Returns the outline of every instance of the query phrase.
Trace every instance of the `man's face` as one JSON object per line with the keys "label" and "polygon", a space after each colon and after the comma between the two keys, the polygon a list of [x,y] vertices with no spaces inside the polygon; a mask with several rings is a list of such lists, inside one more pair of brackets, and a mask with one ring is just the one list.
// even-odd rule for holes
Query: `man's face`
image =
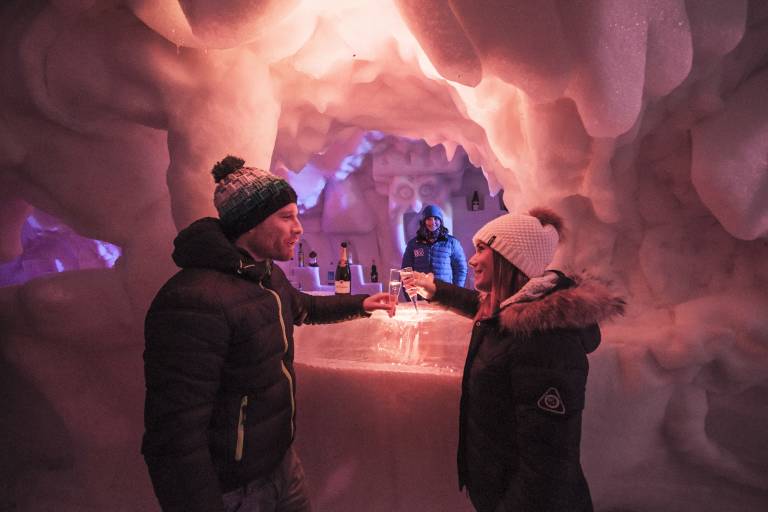
{"label": "man's face", "polygon": [[287,261],[293,256],[294,246],[298,241],[303,229],[298,217],[298,209],[296,203],[290,203],[272,214],[259,224],[239,237],[236,241],[236,245],[245,249],[258,261],[269,259],[280,261]]}
{"label": "man's face", "polygon": [[439,217],[430,216],[424,220],[426,228],[431,232],[434,232],[440,228],[441,224]]}
{"label": "man's face", "polygon": [[479,242],[476,247],[476,253],[468,260],[469,266],[474,270],[474,286],[478,291],[489,292],[491,288],[493,272],[493,250],[484,243]]}

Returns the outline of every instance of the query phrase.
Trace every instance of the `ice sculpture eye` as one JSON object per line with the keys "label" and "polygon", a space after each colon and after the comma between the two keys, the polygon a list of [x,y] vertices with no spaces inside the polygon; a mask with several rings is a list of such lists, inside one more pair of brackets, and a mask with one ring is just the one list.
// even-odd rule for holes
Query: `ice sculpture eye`
{"label": "ice sculpture eye", "polygon": [[396,196],[400,199],[404,200],[408,200],[412,199],[414,195],[414,191],[413,187],[405,183],[398,186],[395,192]]}
{"label": "ice sculpture eye", "polygon": [[419,194],[424,201],[430,199],[436,195],[436,191],[435,187],[433,183],[429,183],[419,186]]}

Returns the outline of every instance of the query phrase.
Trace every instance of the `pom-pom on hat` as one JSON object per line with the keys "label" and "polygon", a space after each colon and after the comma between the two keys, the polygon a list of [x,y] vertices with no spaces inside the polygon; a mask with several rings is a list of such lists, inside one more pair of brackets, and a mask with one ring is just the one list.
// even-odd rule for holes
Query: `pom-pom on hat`
{"label": "pom-pom on hat", "polygon": [[489,222],[477,231],[472,240],[474,245],[482,242],[497,252],[523,272],[529,279],[542,275],[552,260],[560,240],[563,227],[563,221],[557,214],[550,210],[543,208],[532,209],[528,214],[507,214],[496,218]]}
{"label": "pom-pom on hat", "polygon": [[223,229],[229,238],[234,239],[253,228],[282,207],[297,201],[296,191],[286,181],[265,170],[244,166],[245,160],[230,155],[214,165],[212,172],[216,185],[214,193],[214,204],[218,212]]}

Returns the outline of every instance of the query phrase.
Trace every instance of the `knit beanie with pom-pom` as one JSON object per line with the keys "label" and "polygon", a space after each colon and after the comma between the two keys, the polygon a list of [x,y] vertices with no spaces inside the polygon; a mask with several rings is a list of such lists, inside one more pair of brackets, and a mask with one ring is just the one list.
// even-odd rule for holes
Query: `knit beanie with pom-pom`
{"label": "knit beanie with pom-pom", "polygon": [[542,275],[552,260],[563,232],[563,221],[554,211],[544,208],[535,208],[527,214],[506,214],[492,220],[479,229],[472,239],[474,245],[482,242],[497,252],[524,273],[527,277],[532,278]]}
{"label": "knit beanie with pom-pom", "polygon": [[298,202],[296,192],[286,181],[265,170],[244,166],[245,160],[230,155],[214,165],[212,172],[216,185],[214,193],[214,204],[218,212],[223,230],[230,239],[234,240],[260,223],[276,211],[289,204]]}

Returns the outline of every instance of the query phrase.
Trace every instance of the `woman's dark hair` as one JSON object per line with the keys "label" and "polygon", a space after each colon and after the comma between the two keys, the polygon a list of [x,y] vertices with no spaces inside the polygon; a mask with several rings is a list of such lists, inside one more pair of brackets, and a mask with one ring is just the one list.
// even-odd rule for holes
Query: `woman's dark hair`
{"label": "woman's dark hair", "polygon": [[498,312],[502,302],[516,293],[529,281],[528,277],[514,265],[496,251],[493,251],[493,261],[491,289],[481,299],[480,305],[476,317],[477,320],[490,317]]}
{"label": "woman's dark hair", "polygon": [[[431,232],[427,229],[424,218],[419,221],[419,227],[417,231],[416,236],[419,241],[427,242],[430,240],[430,236]],[[449,231],[443,224],[441,218],[441,223],[436,235],[435,240],[446,237]]]}

